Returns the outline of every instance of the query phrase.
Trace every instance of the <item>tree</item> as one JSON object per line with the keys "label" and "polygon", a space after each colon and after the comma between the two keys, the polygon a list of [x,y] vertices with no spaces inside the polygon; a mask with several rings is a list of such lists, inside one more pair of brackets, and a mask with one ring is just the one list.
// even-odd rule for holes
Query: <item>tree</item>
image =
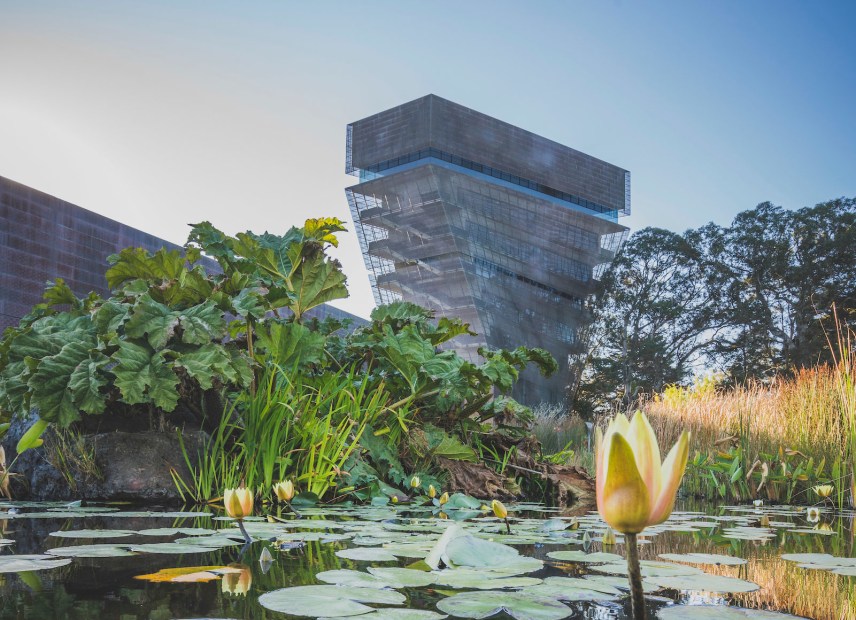
{"label": "tree", "polygon": [[611,402],[631,403],[639,394],[660,391],[666,384],[681,382],[690,372],[693,363],[709,344],[711,330],[721,323],[707,283],[705,257],[685,237],[663,229],[647,228],[635,234],[623,247],[602,279],[593,303],[594,325],[589,363],[577,399],[578,409],[598,410]]}

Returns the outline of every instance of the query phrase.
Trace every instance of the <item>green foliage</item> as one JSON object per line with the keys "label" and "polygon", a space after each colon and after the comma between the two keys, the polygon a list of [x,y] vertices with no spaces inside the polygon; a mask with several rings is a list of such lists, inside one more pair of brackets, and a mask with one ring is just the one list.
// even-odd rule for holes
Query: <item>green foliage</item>
{"label": "green foliage", "polygon": [[[97,415],[116,408],[141,413],[184,411],[196,415],[195,424],[211,432],[190,480],[175,479],[182,492],[197,501],[210,500],[243,477],[247,485],[263,494],[278,480],[293,477],[304,491],[319,497],[354,485],[343,467],[353,467],[371,493],[398,492],[386,482],[406,487],[415,470],[426,483],[439,482],[431,462],[438,458],[475,462],[481,435],[495,431],[519,437],[531,420],[531,412],[508,396],[523,369],[533,363],[545,375],[556,371],[557,363],[541,349],[481,350],[482,363],[471,363],[444,347],[455,337],[474,335],[462,320],[445,318],[435,320],[431,311],[403,301],[375,309],[369,324],[346,334],[337,320],[315,321],[305,315],[313,307],[347,295],[341,265],[325,253],[343,227],[336,218],[312,219],[282,236],[244,232],[230,237],[206,222],[192,226],[186,251],[128,248],[110,257],[106,277],[113,293],[105,299],[93,294],[79,300],[61,279],[47,288],[44,301],[0,340],[0,410],[19,415],[36,407],[42,420],[66,428],[84,415]],[[217,394],[228,404],[225,411],[206,411],[204,404],[208,392]],[[202,262],[203,254],[216,260],[222,272],[209,274]]]}
{"label": "green foliage", "polygon": [[[0,343],[0,409],[15,415],[36,407],[41,418],[64,427],[79,419],[81,414],[103,414],[108,402],[152,406],[164,412],[172,412],[181,400],[202,390],[250,388],[253,384],[254,324],[262,321],[261,341],[278,363],[306,365],[323,361],[325,336],[296,324],[308,308],[347,294],[339,264],[325,255],[324,246],[336,243],[335,233],[343,229],[337,219],[308,220],[304,228],[292,228],[284,237],[243,233],[231,238],[205,223],[194,226],[187,252],[163,249],[153,253],[132,247],[110,257],[106,277],[114,292],[107,300],[93,294],[79,300],[61,279],[49,285],[41,303],[15,328],[6,331]],[[208,274],[199,260],[203,251],[221,261],[223,274]],[[292,311],[291,318],[265,317],[285,308]],[[244,319],[237,329],[231,329],[227,321],[231,315]],[[242,346],[241,336],[246,336],[247,347]]]}
{"label": "green foliage", "polygon": [[269,365],[260,376],[256,390],[240,393],[226,414],[220,417],[216,429],[196,456],[199,464],[194,468],[189,454],[185,449],[185,456],[192,471],[192,480],[175,479],[178,487],[187,498],[200,502],[217,498],[223,489],[236,486],[241,480],[260,496],[269,496],[273,483],[290,478],[305,492],[323,498],[331,488],[339,486],[342,468],[359,445],[361,437],[387,408],[390,398],[382,385],[370,391],[365,383],[360,384],[354,371],[327,373],[311,378],[300,372]]}

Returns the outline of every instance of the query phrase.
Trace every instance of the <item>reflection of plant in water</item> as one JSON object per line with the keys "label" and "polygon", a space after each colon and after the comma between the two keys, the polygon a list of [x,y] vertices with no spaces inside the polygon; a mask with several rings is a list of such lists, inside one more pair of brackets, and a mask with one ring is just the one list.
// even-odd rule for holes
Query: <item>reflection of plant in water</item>
{"label": "reflection of plant in water", "polygon": [[[722,536],[720,528],[713,528],[691,533],[665,532],[650,539],[650,544],[640,546],[642,558],[654,560],[662,553],[722,553],[746,559],[748,563],[740,567],[704,565],[705,572],[744,579],[757,583],[762,588],[756,592],[727,595],[728,602],[750,608],[773,609],[807,617],[828,620],[856,620],[856,580],[824,571],[799,568],[798,563],[781,560],[782,553],[825,553],[841,557],[852,557],[856,551],[853,539],[854,523],[851,517],[835,519],[825,524],[835,533],[828,535],[789,532],[784,528],[775,528],[776,539],[764,543],[760,541],[728,539]],[[794,514],[794,527],[805,526],[804,514]],[[770,515],[775,519],[781,520],[785,517]]]}

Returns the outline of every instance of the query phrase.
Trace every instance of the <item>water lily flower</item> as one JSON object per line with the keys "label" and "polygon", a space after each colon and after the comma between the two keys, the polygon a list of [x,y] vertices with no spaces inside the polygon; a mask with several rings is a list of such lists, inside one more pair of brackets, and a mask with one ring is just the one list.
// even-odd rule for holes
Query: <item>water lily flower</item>
{"label": "water lily flower", "polygon": [[287,481],[276,483],[273,488],[275,494],[280,501],[289,502],[295,496],[295,490],[293,482],[290,480]]}
{"label": "water lily flower", "polygon": [[508,513],[506,507],[498,500],[494,499],[491,503],[491,508],[495,516],[500,519],[506,519]]}
{"label": "water lily flower", "polygon": [[[631,607],[635,620],[643,620],[646,616],[641,572],[637,541],[637,536],[645,527],[662,523],[670,516],[687,463],[690,435],[684,431],[661,464],[659,446],[654,431],[644,414],[637,411],[630,422],[620,413],[610,423],[605,434],[597,428],[595,448],[597,508],[601,516],[611,528],[625,534],[625,545],[631,594]],[[583,544],[585,550],[586,542],[584,535]]]}
{"label": "water lily flower", "polygon": [[436,493],[437,493],[435,488],[433,485],[429,485],[428,490],[428,496],[432,499],[436,497]]}
{"label": "water lily flower", "polygon": [[224,503],[227,516],[239,520],[251,515],[253,511],[253,492],[242,486],[237,489],[228,489],[224,491]]}
{"label": "water lily flower", "polygon": [[616,545],[616,538],[615,531],[611,528],[607,528],[607,529],[602,536],[601,543],[604,545]]}
{"label": "water lily flower", "polygon": [[815,523],[819,522],[821,514],[819,508],[815,507],[808,508],[806,517],[809,523]]}
{"label": "water lily flower", "polygon": [[410,484],[411,488],[415,489],[419,488],[421,484],[421,480],[418,476],[414,475],[410,480]]}
{"label": "water lily flower", "polygon": [[449,496],[448,492],[444,492],[439,498],[438,501],[439,505],[443,505],[449,501]]}
{"label": "water lily flower", "polygon": [[246,596],[250,589],[252,582],[252,572],[248,566],[241,564],[232,564],[227,568],[233,569],[223,575],[222,580],[222,592],[232,595],[242,596]]}
{"label": "water lily flower", "polygon": [[834,489],[833,485],[829,484],[822,485],[817,485],[813,487],[813,491],[820,497],[824,499],[830,497]]}
{"label": "water lily flower", "polygon": [[757,499],[753,501],[753,504],[756,508],[759,507],[763,506],[763,500],[761,499]]}
{"label": "water lily flower", "polygon": [[598,510],[605,521],[614,529],[623,533],[639,533],[646,527],[664,522],[670,515],[674,506],[675,497],[686,467],[689,447],[690,434],[684,431],[661,465],[659,446],[653,429],[643,413],[637,412],[630,423],[622,413],[614,418],[604,434],[598,429],[596,435],[596,494]]}

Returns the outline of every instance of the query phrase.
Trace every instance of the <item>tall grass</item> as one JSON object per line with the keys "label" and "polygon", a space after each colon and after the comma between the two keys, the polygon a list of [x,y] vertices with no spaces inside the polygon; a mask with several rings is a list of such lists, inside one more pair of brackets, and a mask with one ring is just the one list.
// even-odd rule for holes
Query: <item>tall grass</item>
{"label": "tall grass", "polygon": [[312,377],[271,366],[260,377],[255,391],[240,394],[220,417],[216,429],[193,460],[182,445],[191,475],[191,480],[184,480],[174,473],[175,483],[183,497],[201,503],[219,498],[225,488],[233,488],[242,482],[261,496],[269,493],[273,483],[291,478],[302,491],[322,497],[337,483],[342,468],[368,426],[389,410],[389,395],[382,384],[371,389],[367,381],[358,381],[354,368]]}
{"label": "tall grass", "polygon": [[592,435],[590,427],[577,414],[565,412],[563,408],[553,405],[541,405],[533,409],[533,419],[532,432],[541,444],[541,452],[544,457],[566,454],[568,458],[564,464],[578,465],[593,473]]}
{"label": "tall grass", "polygon": [[[724,472],[731,483],[740,483],[744,475],[754,474],[757,482],[743,486],[751,489],[759,484],[760,470],[752,464],[766,462],[773,476],[790,479],[785,492],[771,484],[768,490],[776,492],[769,498],[806,501],[813,499],[808,488],[815,482],[828,480],[835,485],[839,505],[848,494],[856,462],[856,395],[854,391],[854,357],[848,348],[835,365],[801,370],[790,378],[776,380],[770,384],[754,383],[725,390],[712,389],[706,384],[692,388],[671,388],[642,406],[657,434],[661,446],[672,446],[683,429],[693,432],[692,450],[698,453],[696,463],[705,462],[711,464],[734,458],[734,467]],[[690,469],[686,485],[690,490],[703,494],[710,491],[704,472]]]}

